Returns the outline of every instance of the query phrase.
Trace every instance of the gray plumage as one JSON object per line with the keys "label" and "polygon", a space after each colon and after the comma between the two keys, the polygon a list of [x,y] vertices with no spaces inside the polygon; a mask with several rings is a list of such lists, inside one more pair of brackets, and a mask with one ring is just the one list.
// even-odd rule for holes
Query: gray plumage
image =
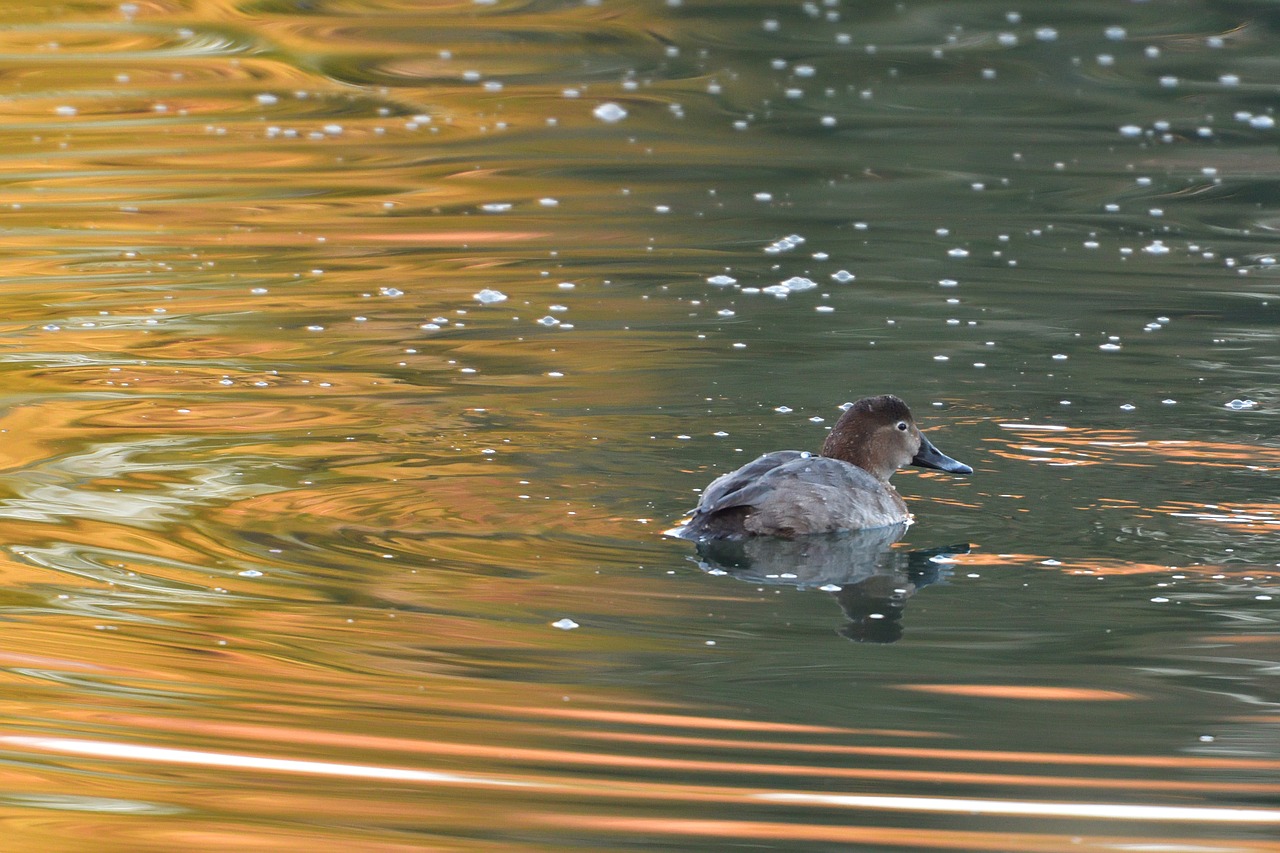
{"label": "gray plumage", "polygon": [[708,486],[681,535],[690,538],[733,538],[750,535],[800,536],[815,533],[862,529],[902,523],[909,519],[908,508],[894,489],[864,470],[842,460],[791,450],[771,452],[728,474],[719,477]]}

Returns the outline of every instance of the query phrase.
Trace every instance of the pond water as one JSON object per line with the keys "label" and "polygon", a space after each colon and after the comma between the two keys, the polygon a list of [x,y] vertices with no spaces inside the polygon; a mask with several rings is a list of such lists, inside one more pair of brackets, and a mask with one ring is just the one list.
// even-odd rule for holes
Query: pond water
{"label": "pond water", "polygon": [[[1265,2],[717,2],[89,0],[0,6],[0,252],[0,612],[3,616],[0,804],[9,851],[608,849],[1275,851],[1280,829],[1280,407],[1280,12]],[[890,391],[904,397],[939,448],[976,469],[968,478],[911,468],[894,479],[917,519],[896,544],[859,538],[717,556],[665,535],[713,477],[773,448],[817,449],[846,401]]]}

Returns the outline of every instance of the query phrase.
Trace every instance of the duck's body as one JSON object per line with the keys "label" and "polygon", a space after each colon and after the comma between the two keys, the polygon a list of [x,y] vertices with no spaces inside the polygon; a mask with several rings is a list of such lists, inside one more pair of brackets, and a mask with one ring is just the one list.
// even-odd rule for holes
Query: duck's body
{"label": "duck's body", "polygon": [[731,538],[754,535],[796,536],[843,530],[856,530],[897,524],[910,518],[906,504],[893,488],[857,466],[841,460],[794,450],[770,452],[737,470],[714,480],[706,489],[685,534],[697,538]]}
{"label": "duck's body", "polygon": [[795,450],[770,452],[711,483],[679,535],[693,539],[722,539],[764,535],[786,537],[875,528],[903,523],[911,519],[906,504],[887,480],[897,468],[912,464],[957,473],[972,473],[972,469],[941,453],[919,432],[906,405],[896,397],[888,395],[862,399],[848,408],[828,437],[819,456]]}

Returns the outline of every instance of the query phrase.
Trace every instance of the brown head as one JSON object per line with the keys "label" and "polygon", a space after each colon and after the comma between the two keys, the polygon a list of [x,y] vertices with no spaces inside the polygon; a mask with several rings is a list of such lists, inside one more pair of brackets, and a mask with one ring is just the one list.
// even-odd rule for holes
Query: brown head
{"label": "brown head", "polygon": [[973,469],[941,453],[918,429],[909,409],[902,400],[892,395],[862,398],[848,408],[837,422],[823,444],[821,455],[843,460],[864,469],[884,482],[899,468],[914,465],[961,474],[971,474]]}

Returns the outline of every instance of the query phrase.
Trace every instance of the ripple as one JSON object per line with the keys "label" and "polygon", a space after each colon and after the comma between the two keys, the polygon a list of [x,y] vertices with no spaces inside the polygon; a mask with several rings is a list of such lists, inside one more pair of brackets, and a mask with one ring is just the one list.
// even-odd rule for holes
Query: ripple
{"label": "ripple", "polygon": [[72,63],[79,65],[90,60],[108,60],[114,63],[139,59],[227,56],[245,53],[259,46],[255,39],[221,30],[124,24],[69,23],[56,26],[41,25],[9,26],[0,31],[0,62],[45,63]]}
{"label": "ripple", "polygon": [[48,522],[85,519],[153,529],[191,513],[202,504],[230,501],[280,488],[246,478],[245,471],[276,463],[268,459],[245,457],[237,461],[226,459],[216,466],[209,460],[188,464],[168,458],[174,453],[196,449],[198,441],[188,438],[155,439],[145,445],[102,445],[59,457],[25,471],[4,476],[0,481],[10,496],[0,499],[0,519]]}

